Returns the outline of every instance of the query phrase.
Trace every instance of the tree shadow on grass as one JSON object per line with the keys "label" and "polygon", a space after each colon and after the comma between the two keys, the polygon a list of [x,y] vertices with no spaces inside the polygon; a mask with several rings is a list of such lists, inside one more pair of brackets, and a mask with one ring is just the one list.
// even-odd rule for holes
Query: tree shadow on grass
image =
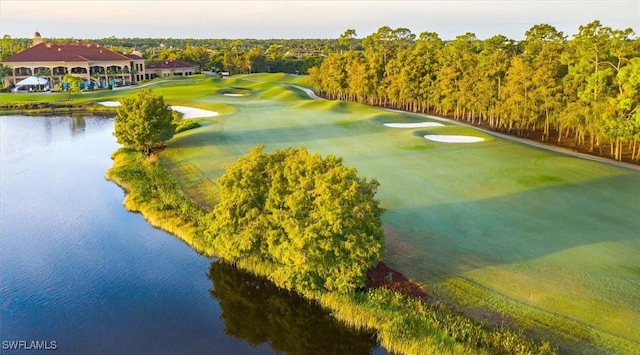
{"label": "tree shadow on grass", "polygon": [[[458,277],[476,284],[468,278],[469,272],[494,266],[510,266],[506,268],[490,269],[476,273],[474,277],[490,277],[487,282],[502,283],[503,291],[483,288],[494,286],[477,284],[483,292],[502,292],[511,288],[524,291],[514,293],[518,304],[526,305],[521,312],[535,311],[526,318],[535,314],[556,317],[565,328],[572,324],[580,325],[583,339],[567,336],[560,330],[544,325],[533,332],[553,338],[555,343],[561,345],[561,352],[594,351],[588,343],[601,344],[600,337],[604,336],[622,344],[638,344],[638,338],[629,338],[624,329],[604,326],[592,317],[613,317],[603,314],[614,303],[619,311],[637,309],[637,287],[640,283],[640,250],[628,249],[640,241],[640,174],[630,172],[616,176],[569,184],[543,176],[538,179],[519,179],[519,183],[533,188],[523,192],[491,198],[447,204],[436,204],[410,208],[390,208],[384,213],[389,264],[412,279],[434,285]],[[488,310],[481,310],[481,319],[506,319]],[[532,293],[544,298],[538,303],[521,297]],[[414,193],[424,195],[424,202],[429,200],[430,188],[423,188]],[[588,303],[589,296],[601,300],[594,304]],[[522,262],[529,262],[524,266],[511,266]],[[538,260],[555,254],[551,259]]]}
{"label": "tree shadow on grass", "polygon": [[364,126],[358,127],[353,125],[345,126],[339,123],[317,123],[319,124],[296,125],[268,128],[263,128],[257,127],[253,129],[228,130],[213,132],[204,130],[193,132],[189,136],[177,137],[171,142],[171,146],[182,147],[197,146],[201,146],[205,144],[222,145],[249,144],[290,143],[297,143],[330,139],[347,138],[345,137],[355,138],[359,136],[376,133]]}
{"label": "tree shadow on grass", "polygon": [[[565,250],[589,244],[636,240],[640,239],[640,174],[630,173],[576,184],[563,184],[559,181],[550,181],[544,176],[534,179],[520,179],[519,183],[535,187],[523,192],[485,199],[447,204],[440,204],[411,208],[389,208],[384,215],[385,225],[394,232],[390,240],[392,244],[413,246],[406,250],[398,249],[397,261],[394,265],[402,264],[404,270],[420,270],[448,275],[458,275],[471,270],[488,266],[515,263],[539,258]],[[429,200],[430,190],[423,187],[414,194],[422,194],[425,202]],[[536,184],[555,184],[557,185],[535,188]],[[397,253],[392,247],[391,254]]]}

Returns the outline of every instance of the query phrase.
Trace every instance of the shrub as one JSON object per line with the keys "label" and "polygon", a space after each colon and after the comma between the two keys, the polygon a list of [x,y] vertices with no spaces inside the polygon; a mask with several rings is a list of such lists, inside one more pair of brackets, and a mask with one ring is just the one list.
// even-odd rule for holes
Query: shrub
{"label": "shrub", "polygon": [[277,151],[270,154],[263,154],[263,147],[257,147],[230,167],[218,181],[221,199],[210,215],[212,221],[208,236],[221,257],[233,262],[239,259],[255,257],[272,262],[277,266],[270,279],[282,287],[299,291],[322,290],[351,290],[363,286],[367,270],[375,264],[384,246],[381,216],[383,211],[375,197],[378,182],[358,177],[356,168],[343,166],[341,159],[332,156],[322,159],[318,154],[309,154],[305,149]]}
{"label": "shrub", "polygon": [[171,109],[165,104],[162,96],[156,95],[149,89],[139,91],[135,98],[125,98],[122,102],[121,106],[117,108],[117,115],[115,119],[115,133],[118,143],[122,144],[126,148],[138,151],[143,151],[149,155],[151,148],[157,145],[169,140],[173,137],[176,127]]}

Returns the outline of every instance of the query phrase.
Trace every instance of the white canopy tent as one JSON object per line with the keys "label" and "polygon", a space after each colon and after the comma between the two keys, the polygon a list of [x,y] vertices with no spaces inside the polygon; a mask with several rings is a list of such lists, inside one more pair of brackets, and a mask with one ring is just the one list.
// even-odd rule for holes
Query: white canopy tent
{"label": "white canopy tent", "polygon": [[32,76],[31,76],[17,83],[14,89],[14,91],[24,90],[21,88],[34,89],[41,89],[48,90],[49,88],[48,83],[48,79]]}

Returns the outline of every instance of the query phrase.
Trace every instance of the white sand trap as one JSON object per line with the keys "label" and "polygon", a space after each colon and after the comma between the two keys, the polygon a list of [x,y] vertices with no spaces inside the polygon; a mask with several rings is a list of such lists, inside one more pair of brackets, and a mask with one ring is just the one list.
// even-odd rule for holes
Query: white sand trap
{"label": "white sand trap", "polygon": [[102,101],[104,102],[99,102],[99,104],[104,106],[111,107],[116,107],[121,105],[120,102],[116,101]]}
{"label": "white sand trap", "polygon": [[226,96],[237,97],[246,96],[246,94],[229,93],[225,93],[222,95]]}
{"label": "white sand trap", "polygon": [[392,128],[410,128],[429,127],[433,127],[444,126],[443,124],[435,122],[420,122],[416,123],[384,123],[384,126]]}
{"label": "white sand trap", "polygon": [[191,107],[181,106],[169,106],[170,109],[174,110],[183,114],[183,118],[186,119],[193,118],[210,117],[219,115],[217,112],[201,109]]}
{"label": "white sand trap", "polygon": [[[217,112],[201,109],[191,107],[181,106],[169,106],[169,108],[175,111],[182,113],[184,119],[192,118],[209,117],[216,116],[220,115]],[[104,101],[98,103],[104,106],[113,107],[120,106],[120,102],[116,101]]]}
{"label": "white sand trap", "polygon": [[425,135],[424,138],[433,141],[447,143],[474,143],[484,141],[484,138],[472,136],[450,135]]}

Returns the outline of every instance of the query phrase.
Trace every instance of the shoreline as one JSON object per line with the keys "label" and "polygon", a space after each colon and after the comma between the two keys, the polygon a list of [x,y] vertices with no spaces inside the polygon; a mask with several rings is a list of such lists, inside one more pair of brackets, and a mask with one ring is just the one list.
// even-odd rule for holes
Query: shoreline
{"label": "shoreline", "polygon": [[[15,104],[0,104],[0,117],[6,115],[31,115],[35,116],[40,115],[53,115],[73,113],[88,113],[92,114],[101,113],[111,115],[115,115],[116,111],[114,107],[110,107],[93,104],[81,104],[59,105],[41,102],[33,102],[35,103]],[[10,108],[5,108],[6,106]]]}
{"label": "shoreline", "polygon": [[[538,343],[524,338],[521,332],[501,327],[490,328],[437,303],[430,303],[417,285],[409,280],[402,280],[399,273],[387,268],[381,261],[378,267],[370,270],[372,280],[366,288],[351,292],[313,292],[302,294],[305,298],[319,303],[322,307],[330,310],[336,319],[355,328],[375,331],[381,346],[392,353],[419,354],[427,352],[447,354],[474,353],[512,353],[524,350],[529,353],[544,354],[556,353],[556,349],[546,342]],[[150,224],[175,236],[206,257],[215,257],[216,253],[204,236],[208,212],[191,200],[183,193],[169,174],[161,165],[157,154],[148,159],[139,153],[120,149],[112,154],[113,166],[106,171],[105,177],[122,188],[125,192],[124,205],[127,210],[141,214]],[[232,264],[245,271],[268,278],[273,269],[271,264],[255,258],[246,258]],[[390,272],[395,272],[394,281],[404,281],[394,287],[393,283],[385,287],[384,276]]]}

